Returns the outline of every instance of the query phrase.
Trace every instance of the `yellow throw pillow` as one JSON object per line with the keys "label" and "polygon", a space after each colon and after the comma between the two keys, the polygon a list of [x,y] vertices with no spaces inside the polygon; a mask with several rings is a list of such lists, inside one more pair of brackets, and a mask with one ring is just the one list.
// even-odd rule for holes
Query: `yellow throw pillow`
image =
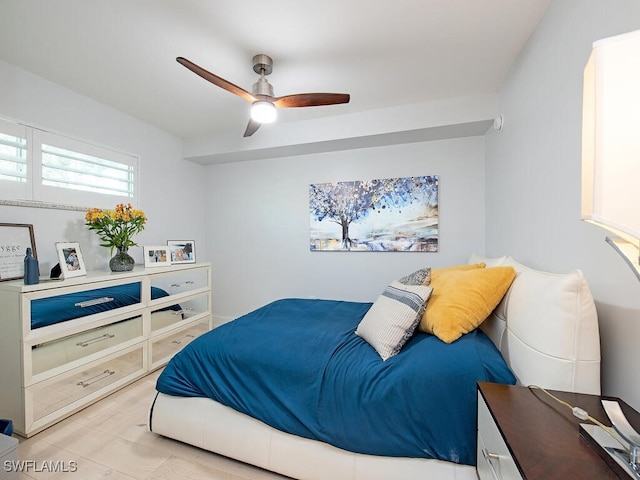
{"label": "yellow throw pillow", "polygon": [[517,274],[512,266],[501,266],[496,267],[461,270],[451,269],[445,272],[441,272],[432,278],[431,285],[433,291],[427,304],[425,312],[419,326],[419,330],[428,333],[432,333],[446,343],[450,343],[478,327],[489,315],[502,299]]}
{"label": "yellow throw pillow", "polygon": [[432,268],[430,274],[431,272],[431,282],[440,275],[452,271],[465,271],[477,269],[482,269],[486,267],[486,265],[483,261],[479,263],[471,264],[463,264],[440,268]]}

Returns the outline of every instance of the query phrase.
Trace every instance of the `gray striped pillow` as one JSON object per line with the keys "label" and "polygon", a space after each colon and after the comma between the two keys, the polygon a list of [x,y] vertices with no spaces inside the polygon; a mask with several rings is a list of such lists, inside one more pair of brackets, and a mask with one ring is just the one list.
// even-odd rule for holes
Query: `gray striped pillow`
{"label": "gray striped pillow", "polygon": [[397,281],[393,281],[376,300],[359,324],[355,333],[362,338],[376,350],[384,361],[397,354],[413,334],[424,312],[426,302],[431,294],[433,288],[422,285],[404,285]]}

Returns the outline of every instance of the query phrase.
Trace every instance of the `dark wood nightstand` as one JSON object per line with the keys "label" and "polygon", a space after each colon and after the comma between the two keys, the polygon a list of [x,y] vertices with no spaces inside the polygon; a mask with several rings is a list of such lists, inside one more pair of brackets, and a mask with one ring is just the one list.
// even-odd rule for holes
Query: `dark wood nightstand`
{"label": "dark wood nightstand", "polygon": [[[627,480],[631,478],[620,466],[603,458],[580,433],[580,424],[586,422],[574,417],[570,409],[558,403],[540,390],[524,387],[478,382],[478,475],[481,480],[515,479],[538,480],[595,480],[622,479]],[[640,431],[640,415],[624,402],[611,397],[551,391],[555,396],[572,405],[584,409],[593,417],[607,425],[611,425],[599,401],[604,398],[618,401],[632,426]]]}

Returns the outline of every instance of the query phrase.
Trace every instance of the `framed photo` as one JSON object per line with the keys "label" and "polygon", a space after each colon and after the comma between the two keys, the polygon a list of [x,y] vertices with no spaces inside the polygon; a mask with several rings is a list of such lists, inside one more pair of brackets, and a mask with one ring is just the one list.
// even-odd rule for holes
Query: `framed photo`
{"label": "framed photo", "polygon": [[195,242],[191,240],[169,240],[167,243],[170,251],[172,264],[187,263],[195,263]]}
{"label": "framed photo", "polygon": [[79,276],[86,275],[87,273],[83,258],[80,249],[79,243],[75,242],[56,242],[56,249],[60,266],[62,278],[69,278]]}
{"label": "framed photo", "polygon": [[33,256],[37,258],[35,241],[34,237],[33,226],[29,224],[0,223],[0,281],[19,279],[24,278],[24,258],[26,254],[26,249],[31,247]]}
{"label": "framed photo", "polygon": [[168,246],[144,246],[144,257],[145,267],[171,266],[171,253]]}

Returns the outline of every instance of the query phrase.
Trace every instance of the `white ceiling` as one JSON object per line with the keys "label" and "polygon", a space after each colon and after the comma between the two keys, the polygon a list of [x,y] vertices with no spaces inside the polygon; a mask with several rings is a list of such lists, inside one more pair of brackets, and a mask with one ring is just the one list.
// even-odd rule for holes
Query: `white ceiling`
{"label": "white ceiling", "polygon": [[174,60],[181,55],[248,91],[258,76],[252,71],[252,55],[266,53],[274,59],[274,71],[268,78],[277,96],[308,92],[335,92],[352,94],[348,105],[279,110],[279,122],[285,122],[352,113],[442,99],[495,92],[551,0],[321,0],[0,0],[0,59],[185,138],[232,132],[241,137],[247,122],[250,103],[203,80]]}

